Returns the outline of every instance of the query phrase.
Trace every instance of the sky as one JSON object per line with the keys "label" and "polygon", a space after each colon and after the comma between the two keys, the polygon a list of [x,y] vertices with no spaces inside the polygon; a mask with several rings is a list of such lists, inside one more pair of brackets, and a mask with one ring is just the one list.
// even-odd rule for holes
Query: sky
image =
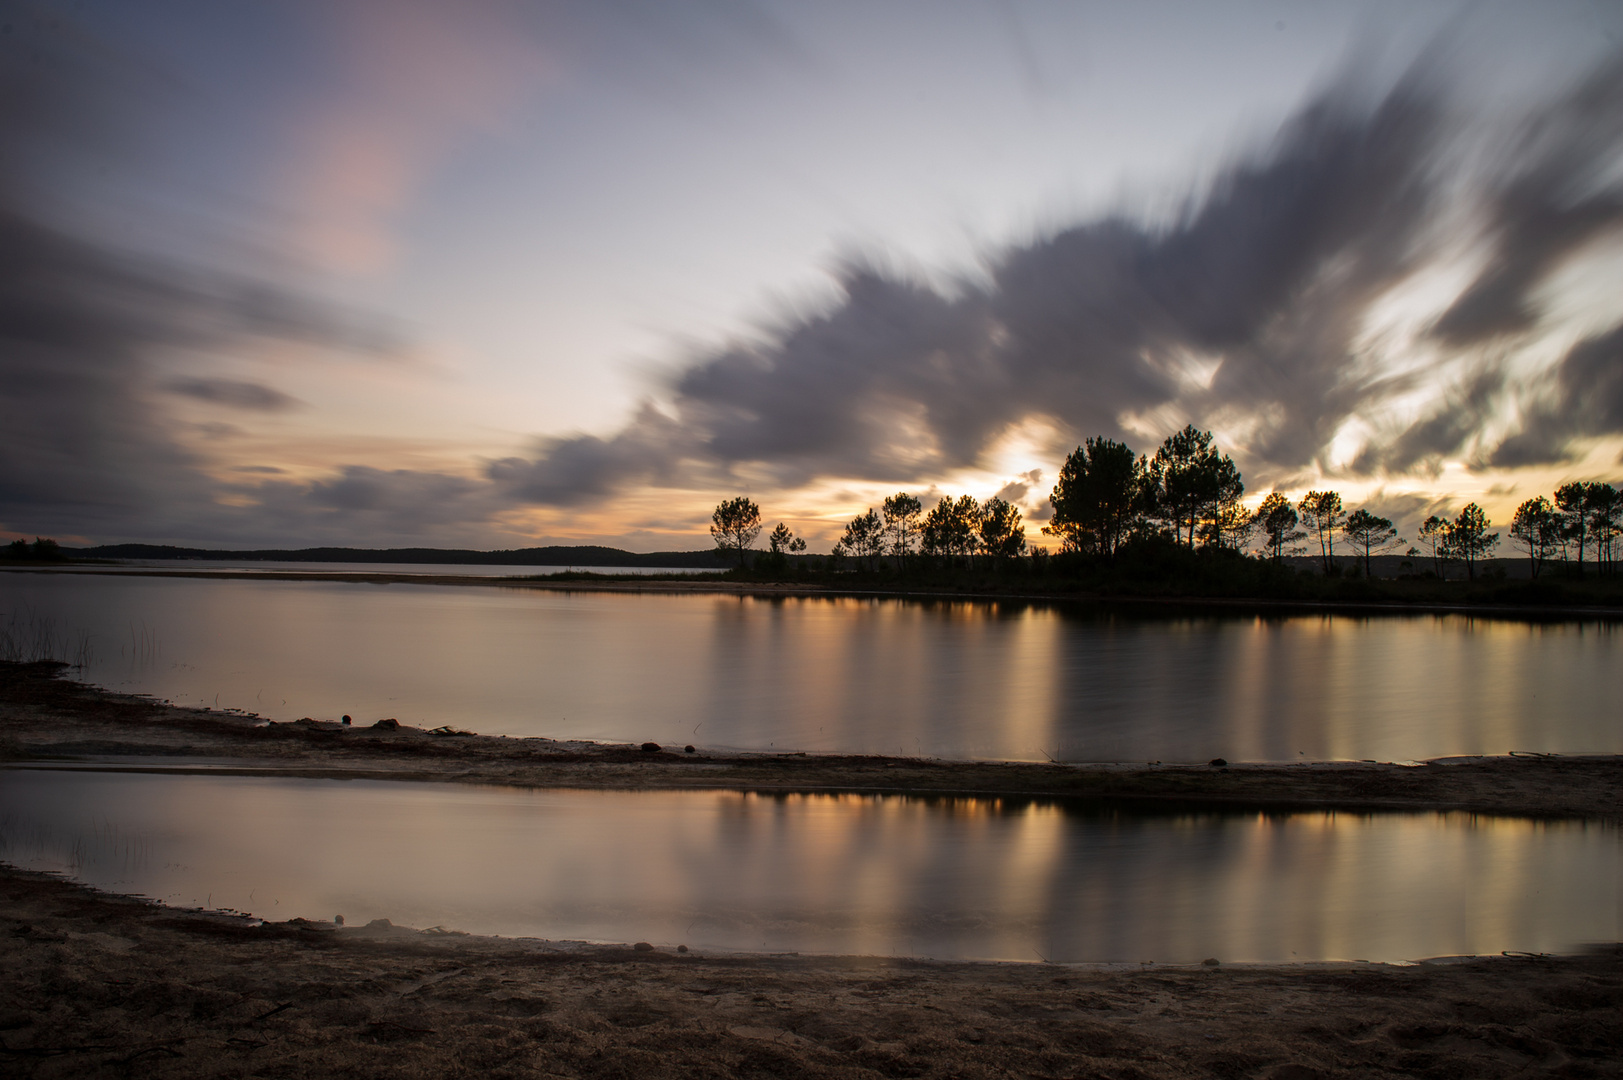
{"label": "sky", "polygon": [[703,548],[715,504],[742,493],[825,552],[848,520],[891,493],[1001,495],[1020,505],[1035,543],[1060,462],[1086,437],[1106,436],[1148,453],[1186,423],[1210,430],[1243,471],[1248,501],[1330,487],[1413,530],[1420,517],[1477,502],[1502,526],[1519,502],[1573,479],[1623,480],[1623,8],[1611,3],[977,2],[510,2],[506,0],[0,1],[0,536],[228,547],[613,545],[643,551]]}

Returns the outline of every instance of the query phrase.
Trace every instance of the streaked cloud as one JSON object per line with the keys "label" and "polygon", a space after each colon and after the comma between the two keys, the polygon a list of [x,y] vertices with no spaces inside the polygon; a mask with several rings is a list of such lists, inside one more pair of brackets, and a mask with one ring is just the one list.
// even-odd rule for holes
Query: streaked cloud
{"label": "streaked cloud", "polygon": [[[908,485],[982,463],[987,450],[1010,428],[1039,416],[1060,432],[1052,453],[1094,433],[1144,444],[1143,415],[1159,415],[1164,428],[1219,419],[1242,434],[1229,440],[1248,467],[1280,478],[1308,470],[1397,473],[1481,443],[1518,400],[1509,378],[1523,347],[1545,330],[1538,294],[1575,253],[1613,237],[1623,206],[1617,162],[1623,151],[1623,61],[1611,60],[1526,118],[1469,117],[1431,55],[1384,94],[1344,81],[1302,107],[1269,143],[1235,159],[1168,222],[1108,213],[990,257],[987,284],[964,282],[951,292],[855,262],[839,271],[840,298],[829,310],[775,327],[767,341],[723,347],[685,368],[618,434],[546,439],[532,458],[499,461],[489,475],[515,498],[564,506],[637,484],[755,483],[787,488],[832,476]],[[1366,348],[1370,317],[1380,303],[1449,253],[1474,246],[1491,252],[1463,292],[1437,314],[1428,334],[1471,371],[1464,383],[1437,385],[1437,411],[1394,427],[1387,414],[1422,378]],[[1616,350],[1615,334],[1575,348],[1559,366],[1557,401],[1529,409],[1527,430],[1486,453],[1500,463],[1543,464],[1565,460],[1565,437],[1623,435],[1604,388]],[[1331,447],[1353,420],[1378,429],[1379,441],[1342,464]],[[1462,222],[1449,208],[1462,199],[1478,201],[1482,212]],[[1600,390],[1578,404],[1579,385]]]}
{"label": "streaked cloud", "polygon": [[297,399],[263,384],[241,380],[201,377],[176,378],[162,386],[168,392],[211,404],[252,411],[273,412],[284,411],[300,404]]}
{"label": "streaked cloud", "polygon": [[[656,173],[669,153],[685,184],[653,216],[680,219],[688,201],[759,195],[747,185],[794,180],[823,143],[788,119],[753,128],[747,90],[778,78],[809,102],[832,67],[791,31],[792,11],[717,2],[690,19],[659,8],[351,0],[250,9],[271,31],[174,0],[171,29],[215,18],[233,34],[219,61],[202,33],[186,56],[243,72],[173,75],[150,54],[48,5],[26,7],[0,61],[0,526],[40,533],[193,542],[503,545],[548,537],[703,538],[705,507],[739,490],[781,503],[799,531],[821,536],[850,508],[885,491],[945,492],[970,483],[1022,503],[1035,519],[1059,458],[1085,435],[1109,435],[1145,450],[1186,421],[1216,428],[1255,488],[1336,480],[1406,513],[1435,505],[1444,483],[1512,491],[1516,477],[1589,467],[1623,442],[1623,311],[1603,288],[1576,314],[1559,284],[1587,259],[1611,273],[1623,214],[1623,53],[1537,98],[1473,101],[1458,58],[1439,45],[1399,76],[1338,78],[1224,156],[1200,155],[1160,191],[1091,204],[982,242],[979,265],[899,269],[882,235],[847,238],[827,290],[774,320],[646,358],[645,399],[613,403],[626,421],[583,432],[543,423],[456,443],[423,418],[477,377],[487,398],[523,381],[537,399],[570,403],[570,377],[589,364],[570,350],[519,349],[541,375],[490,366],[465,342],[422,364],[403,361],[425,345],[409,304],[379,316],[358,314],[375,295],[460,307],[471,322],[487,317],[487,293],[527,301],[523,260],[491,266],[410,214],[443,183],[493,191],[459,155],[470,142],[534,138],[533,165],[629,137],[579,119],[632,116],[649,149],[602,159]],[[682,109],[714,108],[742,131],[770,133],[779,172],[739,172],[737,191],[718,191],[729,170],[690,166],[728,144],[654,140]],[[1014,7],[993,15],[1027,98],[1067,108],[1036,22]],[[173,177],[227,194],[188,215],[185,243],[161,241],[169,220],[111,208],[84,192],[137,191],[153,205],[185,201]],[[584,231],[546,252],[546,282],[614,279]],[[682,99],[662,113],[615,107],[524,127],[589,84],[603,97]],[[468,274],[453,297],[434,276],[392,295],[379,281],[452,251]],[[179,128],[208,116],[207,153],[166,151]],[[681,235],[679,263],[703,268],[713,237],[700,228]],[[880,110],[911,89],[872,75],[857,83]],[[647,216],[613,238],[620,253],[650,242]],[[482,225],[492,237],[527,210],[507,204]],[[850,13],[818,16],[825,43]],[[129,165],[149,158],[165,165],[167,181]],[[596,208],[619,228],[621,194]],[[904,132],[910,114],[898,109],[883,131]],[[560,229],[569,205],[534,220]],[[866,158],[851,152],[845,171],[860,179]],[[335,371],[385,373],[345,382]]]}

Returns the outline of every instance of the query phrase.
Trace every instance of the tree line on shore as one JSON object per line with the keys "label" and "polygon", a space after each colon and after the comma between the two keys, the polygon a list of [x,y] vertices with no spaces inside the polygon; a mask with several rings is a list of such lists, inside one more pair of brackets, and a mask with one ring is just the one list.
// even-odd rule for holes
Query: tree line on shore
{"label": "tree line on shore", "polygon": [[21,538],[15,539],[0,550],[0,556],[13,561],[48,562],[57,562],[66,561],[68,557],[55,539],[37,537],[32,544]]}
{"label": "tree line on shore", "polygon": [[[1092,437],[1067,457],[1049,497],[1054,513],[1041,532],[1057,540],[1057,555],[1109,562],[1125,550],[1150,545],[1243,554],[1254,539],[1260,542],[1259,556],[1278,564],[1287,556],[1315,552],[1325,576],[1340,574],[1335,552],[1339,540],[1358,558],[1365,578],[1372,577],[1372,558],[1390,553],[1429,558],[1434,576],[1446,579],[1449,563],[1462,564],[1469,580],[1502,539],[1481,507],[1472,501],[1451,520],[1432,514],[1420,526],[1416,546],[1406,547],[1392,521],[1363,506],[1348,512],[1338,491],[1313,489],[1294,502],[1278,491],[1270,492],[1254,511],[1241,505],[1245,489],[1239,469],[1216,445],[1211,433],[1189,426],[1167,438],[1154,455],[1139,455],[1123,443]],[[1048,558],[1046,546],[1027,547],[1021,511],[1003,498],[943,497],[926,513],[917,495],[899,492],[849,521],[831,554],[874,573],[889,564],[905,573],[918,558],[936,567],[998,567],[1020,557]],[[1573,482],[1521,504],[1509,525],[1509,536],[1528,554],[1533,579],[1555,558],[1583,573],[1587,552],[1602,573],[1615,573],[1614,549],[1623,516],[1623,494],[1606,482]],[[762,523],[757,505],[741,495],[717,506],[710,530],[719,547],[743,568]],[[783,568],[788,553],[805,551],[805,543],[779,522],[757,568]]]}

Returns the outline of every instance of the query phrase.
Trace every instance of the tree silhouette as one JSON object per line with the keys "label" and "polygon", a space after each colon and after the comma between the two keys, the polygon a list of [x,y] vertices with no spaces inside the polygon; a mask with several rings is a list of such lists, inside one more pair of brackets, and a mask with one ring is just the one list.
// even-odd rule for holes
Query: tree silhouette
{"label": "tree silhouette", "polygon": [[1257,527],[1254,516],[1239,503],[1238,499],[1220,501],[1215,508],[1214,515],[1202,525],[1202,534],[1208,545],[1242,551]]}
{"label": "tree silhouette", "polygon": [[1024,552],[1026,545],[1021,514],[1017,507],[994,495],[982,504],[979,530],[980,550],[995,561],[1020,555]]}
{"label": "tree silhouette", "polygon": [[955,500],[950,497],[943,497],[924,518],[920,528],[921,545],[925,553],[951,559],[957,556],[972,558],[977,546],[980,523],[980,505],[972,496],[964,495]]}
{"label": "tree silhouette", "polygon": [[1491,523],[1479,506],[1474,502],[1467,505],[1448,529],[1449,549],[1466,563],[1469,580],[1474,580],[1474,563],[1488,553],[1500,540],[1499,533],[1489,534],[1487,530]]}
{"label": "tree silhouette", "polygon": [[758,505],[746,497],[740,496],[718,505],[713,515],[710,532],[717,545],[719,551],[735,554],[741,570],[745,567],[746,553],[762,529]]}
{"label": "tree silhouette", "polygon": [[878,513],[871,508],[848,523],[841,539],[835,546],[833,553],[837,556],[850,555],[867,561],[870,572],[877,572],[879,559],[885,551],[886,543],[884,524]]}
{"label": "tree silhouette", "polygon": [[1286,552],[1294,553],[1300,550],[1299,541],[1305,538],[1307,534],[1297,528],[1299,515],[1286,496],[1278,492],[1272,492],[1260,504],[1253,519],[1264,532],[1270,557],[1278,562]]}
{"label": "tree silhouette", "polygon": [[1078,447],[1065,461],[1050,497],[1055,512],[1042,533],[1060,538],[1062,551],[1097,553],[1111,559],[1130,531],[1140,506],[1148,466],[1145,458],[1136,458],[1128,446],[1103,438],[1089,438],[1083,447]]}
{"label": "tree silhouette", "polygon": [[1553,505],[1543,495],[1523,502],[1516,510],[1508,530],[1510,537],[1527,551],[1530,561],[1530,577],[1536,580],[1546,559],[1559,541],[1561,520]]}
{"label": "tree silhouette", "polygon": [[5,557],[17,560],[46,561],[67,561],[68,557],[55,539],[37,537],[31,545],[21,538],[12,541],[5,550]]}
{"label": "tree silhouette", "polygon": [[805,540],[797,537],[780,521],[768,538],[769,549],[772,554],[777,555],[788,553],[797,553],[805,551],[807,545]]}
{"label": "tree silhouette", "polygon": [[1596,483],[1591,486],[1588,499],[1590,518],[1589,527],[1592,534],[1596,552],[1596,560],[1604,573],[1615,573],[1614,542],[1620,531],[1620,519],[1623,515],[1623,494],[1610,484]]}
{"label": "tree silhouette", "polygon": [[1402,542],[1390,520],[1373,515],[1363,507],[1349,514],[1342,526],[1342,531],[1354,549],[1361,549],[1363,553],[1365,578],[1371,577],[1371,556]]}
{"label": "tree silhouette", "polygon": [[881,509],[883,517],[885,538],[889,552],[897,557],[899,566],[905,574],[907,559],[917,543],[922,506],[916,497],[906,492],[899,492],[883,501]]}
{"label": "tree silhouette", "polygon": [[1577,570],[1579,577],[1583,576],[1585,550],[1589,536],[1590,502],[1590,484],[1574,482],[1560,486],[1554,493],[1555,506],[1561,516],[1563,537],[1575,542],[1577,549]]}
{"label": "tree silhouette", "polygon": [[1331,491],[1310,491],[1297,503],[1302,520],[1308,524],[1320,545],[1324,574],[1332,573],[1334,551],[1334,538],[1344,515],[1342,501],[1338,493]]}
{"label": "tree silhouette", "polygon": [[1239,470],[1228,456],[1221,454],[1213,444],[1211,433],[1189,426],[1169,437],[1146,466],[1145,490],[1158,515],[1172,524],[1175,538],[1192,548],[1201,525],[1208,524],[1205,534],[1208,543],[1222,543],[1221,530],[1209,527],[1220,519],[1225,506],[1237,503],[1244,490]]}
{"label": "tree silhouette", "polygon": [[1418,535],[1420,542],[1425,544],[1434,564],[1434,574],[1440,581],[1446,578],[1443,562],[1451,555],[1449,544],[1449,522],[1436,515],[1429,515],[1420,527]]}

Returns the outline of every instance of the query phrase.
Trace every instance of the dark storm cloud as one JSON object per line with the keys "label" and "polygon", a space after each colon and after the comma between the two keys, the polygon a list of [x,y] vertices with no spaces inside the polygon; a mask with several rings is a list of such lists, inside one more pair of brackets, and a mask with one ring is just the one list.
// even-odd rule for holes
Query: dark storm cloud
{"label": "dark storm cloud", "polygon": [[[1116,216],[1077,226],[1004,254],[992,264],[988,287],[964,285],[951,295],[858,265],[841,272],[842,299],[828,312],[781,327],[770,345],[726,349],[690,367],[670,385],[671,416],[647,411],[617,436],[552,440],[530,463],[503,461],[492,474],[521,497],[559,503],[647,478],[681,460],[688,470],[718,475],[739,464],[763,467],[781,484],[827,474],[901,483],[975,463],[996,437],[1026,417],[1045,417],[1069,433],[1123,437],[1122,416],[1180,403],[1203,412],[1235,404],[1273,416],[1250,449],[1254,456],[1295,466],[1310,461],[1336,426],[1382,385],[1348,378],[1352,343],[1369,302],[1413,270],[1434,206],[1426,179],[1439,139],[1440,111],[1432,91],[1410,80],[1373,108],[1359,108],[1344,94],[1330,94],[1302,111],[1264,152],[1234,165],[1170,224],[1153,226]],[[1179,366],[1188,355],[1225,358],[1210,387],[1191,387]]]}
{"label": "dark storm cloud", "polygon": [[[1536,325],[1533,297],[1567,259],[1623,222],[1617,163],[1623,144],[1623,59],[1607,63],[1494,146],[1468,154],[1458,143],[1459,117],[1441,80],[1421,74],[1441,66],[1424,56],[1411,75],[1371,104],[1351,86],[1334,89],[1307,105],[1260,151],[1236,161],[1167,225],[1108,216],[1004,252],[991,263],[988,286],[963,285],[951,295],[859,265],[840,272],[841,299],[831,310],[781,326],[767,345],[724,348],[671,380],[667,412],[646,408],[620,434],[550,440],[531,461],[501,461],[491,475],[517,498],[558,504],[665,477],[725,479],[739,465],[788,485],[819,475],[906,483],[977,462],[995,439],[1023,418],[1046,417],[1073,439],[1096,434],[1129,440],[1122,419],[1159,410],[1200,420],[1219,413],[1251,417],[1251,436],[1237,451],[1252,465],[1281,477],[1319,464],[1340,427],[1416,386],[1416,376],[1389,377],[1359,355],[1370,307],[1435,258],[1450,202],[1485,190],[1483,227],[1494,257],[1434,327],[1433,336],[1456,348]],[[1451,404],[1358,458],[1354,471],[1406,471],[1478,443],[1506,401],[1502,360],[1477,371]],[[1496,457],[1501,463],[1557,460],[1556,410]],[[1615,413],[1591,401],[1579,425],[1589,434],[1623,432]],[[1209,382],[1190,371],[1205,363]]]}
{"label": "dark storm cloud", "polygon": [[244,410],[270,412],[287,410],[298,405],[297,399],[262,384],[241,380],[201,377],[191,377],[172,380],[163,386],[168,392],[205,402]]}
{"label": "dark storm cloud", "polygon": [[[261,281],[121,250],[53,223],[61,208],[48,197],[55,176],[70,165],[119,160],[146,93],[127,54],[87,33],[66,15],[12,6],[3,19],[13,32],[0,36],[0,432],[0,524],[15,529],[110,539],[259,538],[281,527],[296,535],[302,518],[325,513],[324,492],[303,488],[304,506],[284,496],[278,520],[258,516],[252,507],[220,505],[222,496],[241,495],[210,477],[203,462],[176,441],[164,398],[176,394],[241,410],[276,410],[295,404],[289,396],[257,383],[203,376],[164,378],[164,357],[178,350],[218,350],[258,337],[314,344],[336,352],[386,355],[398,348],[388,333],[367,322]],[[235,428],[213,423],[202,434],[230,436]]]}
{"label": "dark storm cloud", "polygon": [[191,300],[163,280],[150,278],[108,255],[0,208],[0,340],[0,464],[0,517],[8,521],[73,519],[127,513],[197,482],[192,459],[172,443],[142,398],[146,350],[176,338],[170,315]]}
{"label": "dark storm cloud", "polygon": [[232,514],[215,503],[220,490],[197,459],[175,441],[161,399],[167,392],[245,410],[277,410],[295,403],[286,394],[255,383],[207,377],[163,380],[157,370],[165,352],[267,337],[351,348],[357,340],[381,340],[379,335],[349,333],[337,317],[291,297],[266,305],[262,286],[244,287],[100,247],[31,220],[15,207],[0,208],[0,390],[0,521],[10,526],[99,535],[136,529],[199,527],[212,517]]}
{"label": "dark storm cloud", "polygon": [[[360,466],[346,466],[331,479],[308,482],[273,481],[244,486],[240,491],[257,503],[236,527],[246,534],[244,526],[286,537],[293,544],[354,543],[361,540],[370,545],[411,544],[429,534],[446,543],[480,542],[482,525],[497,508],[488,483],[463,477],[413,470],[383,470]],[[275,534],[271,522],[283,522],[284,533]]]}

